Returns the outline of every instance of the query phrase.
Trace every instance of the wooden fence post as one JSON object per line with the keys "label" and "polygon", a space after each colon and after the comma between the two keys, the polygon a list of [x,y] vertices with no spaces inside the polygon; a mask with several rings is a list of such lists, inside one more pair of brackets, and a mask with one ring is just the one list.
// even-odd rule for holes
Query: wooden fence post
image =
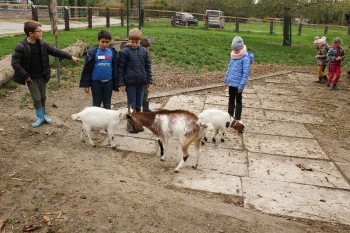
{"label": "wooden fence post", "polygon": [[106,7],[106,27],[110,27],[110,8]]}
{"label": "wooden fence post", "polygon": [[239,32],[239,18],[236,17],[236,27],[235,32]]}
{"label": "wooden fence post", "polygon": [[92,8],[90,7],[88,7],[88,28],[92,28]]}
{"label": "wooden fence post", "polygon": [[302,24],[300,21],[298,31],[298,35],[301,35],[302,33]]}
{"label": "wooden fence post", "polygon": [[65,6],[64,9],[64,13],[65,29],[63,30],[68,31],[70,30],[69,19],[69,8]]}
{"label": "wooden fence post", "polygon": [[274,20],[270,20],[270,34],[273,34],[274,22]]}
{"label": "wooden fence post", "polygon": [[141,24],[142,28],[144,25],[145,11],[144,9],[141,9]]}
{"label": "wooden fence post", "polygon": [[173,11],[172,18],[172,26],[175,27],[176,27],[176,13],[177,12]]}
{"label": "wooden fence post", "polygon": [[121,26],[124,27],[124,12],[125,12],[124,8],[121,8],[120,11],[121,22]]}
{"label": "wooden fence post", "polygon": [[38,21],[38,8],[34,5],[31,6],[32,12],[32,20],[37,21]]}

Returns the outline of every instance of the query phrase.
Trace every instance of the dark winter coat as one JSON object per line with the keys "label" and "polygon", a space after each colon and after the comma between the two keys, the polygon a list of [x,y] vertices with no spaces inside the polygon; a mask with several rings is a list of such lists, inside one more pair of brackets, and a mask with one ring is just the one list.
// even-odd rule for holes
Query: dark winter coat
{"label": "dark winter coat", "polygon": [[[25,85],[25,81],[30,75],[29,73],[31,61],[30,62],[31,56],[31,52],[30,45],[26,37],[19,42],[15,47],[12,55],[12,59],[11,64],[14,70],[14,81],[19,84]],[[47,83],[49,81],[51,76],[51,72],[49,59],[49,55],[61,58],[71,59],[73,55],[63,50],[61,50],[51,45],[43,40],[37,40],[40,46],[39,47],[40,53],[41,65],[44,77]]]}
{"label": "dark winter coat", "polygon": [[[331,63],[341,63],[345,58],[345,54],[344,49],[340,47],[338,48],[337,48],[333,46],[330,48],[329,49],[327,55],[328,58]],[[337,61],[336,58],[339,56],[343,57],[341,61]]]}
{"label": "dark winter coat", "polygon": [[118,82],[119,82],[118,86],[122,86],[142,84],[152,84],[151,62],[148,51],[140,45],[135,49],[128,45],[126,45],[119,53],[119,78]]}
{"label": "dark winter coat", "polygon": [[[93,70],[95,62],[96,54],[98,49],[97,45],[93,47],[89,48],[85,61],[85,62],[81,77],[80,84],[79,86],[83,88],[90,88],[92,80],[91,77]],[[117,51],[113,48],[109,48],[111,49],[113,53],[112,66],[112,70],[113,90],[115,91],[119,91],[118,88],[118,58]]]}
{"label": "dark winter coat", "polygon": [[324,45],[318,49],[316,55],[317,61],[317,65],[319,65],[323,66],[328,64],[327,51],[328,49],[326,44]]}

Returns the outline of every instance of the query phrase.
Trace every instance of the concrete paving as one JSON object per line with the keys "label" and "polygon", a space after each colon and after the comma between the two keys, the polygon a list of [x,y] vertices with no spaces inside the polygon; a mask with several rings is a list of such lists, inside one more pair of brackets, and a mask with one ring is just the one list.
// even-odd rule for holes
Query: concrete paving
{"label": "concrete paving", "polygon": [[[238,134],[232,129],[228,130],[223,143],[218,139],[216,143],[208,142],[202,146],[199,167],[195,170],[190,167],[195,164],[195,152],[194,145],[190,146],[189,152],[190,156],[179,173],[175,177],[173,184],[180,187],[238,196],[244,198],[244,208],[257,210],[267,213],[346,224],[350,224],[350,184],[344,174],[348,173],[349,164],[344,162],[335,163],[322,148],[304,124],[315,122],[322,123],[323,119],[308,109],[310,103],[298,99],[299,103],[304,102],[296,107],[293,101],[297,100],[295,91],[290,90],[287,84],[307,79],[312,82],[314,76],[290,72],[283,75],[288,75],[289,79],[277,78],[281,75],[273,74],[262,83],[248,85],[243,95],[243,109],[242,118],[246,126],[244,134]],[[185,90],[153,94],[153,97],[170,96],[169,101],[163,106],[151,102],[151,109],[156,109],[162,107],[166,109],[187,109],[197,114],[205,109],[214,108],[226,111],[228,98],[225,92],[211,92],[206,95],[195,95],[201,88],[194,88]],[[144,133],[130,134],[126,132],[124,124],[115,132],[118,149],[127,150],[159,156],[159,148],[156,142],[156,138],[147,128]],[[159,167],[176,167],[183,156],[178,141],[170,141],[168,148],[168,153],[164,162],[159,161]],[[207,135],[210,140],[214,132],[210,127]],[[217,86],[213,85],[205,88],[209,89]],[[146,145],[140,148],[139,144]]]}

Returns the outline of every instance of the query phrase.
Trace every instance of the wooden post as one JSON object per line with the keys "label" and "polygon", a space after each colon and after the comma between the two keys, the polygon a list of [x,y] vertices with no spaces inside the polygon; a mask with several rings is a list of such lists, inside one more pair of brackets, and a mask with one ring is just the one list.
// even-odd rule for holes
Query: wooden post
{"label": "wooden post", "polygon": [[302,33],[302,24],[300,21],[298,31],[298,35],[301,35]]}
{"label": "wooden post", "polygon": [[38,8],[34,5],[31,6],[32,12],[32,20],[37,21],[38,21]]}
{"label": "wooden post", "polygon": [[64,9],[64,13],[65,29],[63,30],[68,31],[70,30],[69,19],[69,8],[65,6]]}
{"label": "wooden post", "polygon": [[270,20],[270,34],[273,34],[273,30],[274,20]]}
{"label": "wooden post", "polygon": [[143,28],[144,24],[145,13],[144,9],[141,9],[141,25]]}
{"label": "wooden post", "polygon": [[125,11],[124,8],[121,8],[120,11],[121,22],[121,26],[124,27],[124,15]]}
{"label": "wooden post", "polygon": [[173,11],[172,18],[173,19],[172,24],[173,27],[176,27],[176,13],[177,12]]}
{"label": "wooden post", "polygon": [[92,28],[92,8],[90,7],[88,7],[88,28]]}
{"label": "wooden post", "polygon": [[235,32],[239,32],[239,18],[236,17],[235,19],[236,21],[236,27]]}
{"label": "wooden post", "polygon": [[110,8],[106,7],[106,27],[110,27]]}
{"label": "wooden post", "polygon": [[205,28],[208,29],[209,27],[209,18],[207,14],[205,16]]}

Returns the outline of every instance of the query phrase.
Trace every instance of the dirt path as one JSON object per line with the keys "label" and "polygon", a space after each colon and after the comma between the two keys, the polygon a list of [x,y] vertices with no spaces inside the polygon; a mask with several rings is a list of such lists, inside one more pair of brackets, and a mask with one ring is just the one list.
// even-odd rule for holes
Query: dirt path
{"label": "dirt path", "polygon": [[[35,128],[30,126],[34,118],[34,111],[27,95],[27,87],[21,87],[1,99],[0,124],[0,224],[2,219],[4,225],[0,232],[22,232],[22,228],[33,224],[42,227],[35,232],[330,232],[350,232],[350,226],[264,214],[242,208],[242,199],[232,196],[172,187],[171,182],[176,175],[173,171],[174,166],[159,166],[159,156],[118,150],[99,146],[93,149],[89,144],[80,142],[80,124],[71,120],[70,115],[91,104],[91,97],[84,94],[82,90],[76,87],[60,89],[49,93],[49,113],[55,123]],[[326,151],[344,166],[349,166],[349,158],[335,157],[350,150],[349,137],[349,79],[343,76],[339,86],[343,88],[339,92],[324,91],[324,87],[318,87],[313,83],[304,84],[305,90],[301,96],[315,103],[314,108],[329,120],[325,125],[314,124],[307,126]],[[223,71],[199,76],[175,72],[164,72],[154,66],[155,82],[153,92],[178,89],[221,82]],[[278,67],[273,70],[271,66],[255,66],[251,75],[261,75],[269,71],[280,71]],[[119,93],[113,96],[113,103],[119,103],[123,96]],[[95,140],[101,143],[105,136],[95,132]],[[166,99],[152,99],[161,105],[166,103]],[[216,90],[207,90],[202,93],[211,92]]]}

